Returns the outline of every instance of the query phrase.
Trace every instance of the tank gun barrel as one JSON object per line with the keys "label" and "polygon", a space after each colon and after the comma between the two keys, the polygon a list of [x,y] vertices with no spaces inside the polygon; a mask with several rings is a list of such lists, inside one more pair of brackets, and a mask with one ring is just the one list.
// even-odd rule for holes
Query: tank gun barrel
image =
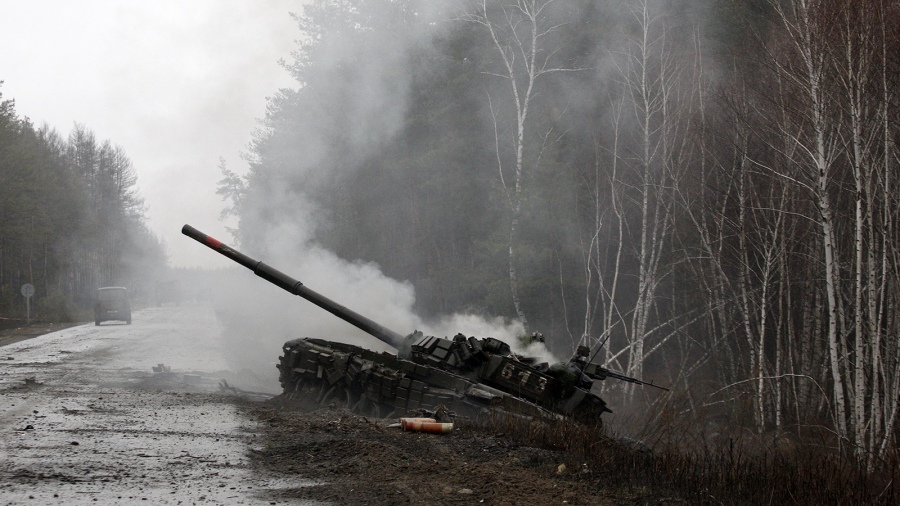
{"label": "tank gun barrel", "polygon": [[593,379],[604,379],[608,377],[644,386],[648,386],[667,391],[670,389],[655,384],[652,382],[647,382],[612,371],[595,364],[589,363],[583,368],[583,373]]}
{"label": "tank gun barrel", "polygon": [[[575,355],[571,358],[569,362],[578,366],[582,373],[593,379],[599,380],[603,380],[609,377],[636,384],[649,386],[663,390],[669,391],[669,389],[658,385],[635,378],[610,370],[592,362],[593,357],[590,353],[590,349],[586,346],[579,346],[576,351]],[[594,356],[600,351],[599,346]]]}
{"label": "tank gun barrel", "polygon": [[400,348],[404,337],[308,288],[301,282],[260,261],[251,258],[187,224],[182,227],[182,233],[254,272],[258,276],[287,291],[305,299],[395,348]]}

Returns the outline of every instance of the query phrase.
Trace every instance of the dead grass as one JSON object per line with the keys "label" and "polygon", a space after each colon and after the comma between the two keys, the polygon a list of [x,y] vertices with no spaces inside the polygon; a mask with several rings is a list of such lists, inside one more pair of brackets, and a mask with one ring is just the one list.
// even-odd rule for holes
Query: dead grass
{"label": "dead grass", "polygon": [[[599,489],[633,503],[698,504],[788,504],[807,505],[840,504],[892,505],[900,503],[900,455],[895,451],[889,460],[876,463],[868,472],[855,456],[842,453],[813,438],[801,441],[784,436],[760,436],[736,428],[724,434],[721,427],[688,413],[675,415],[669,410],[651,421],[628,420],[629,432],[639,436],[630,438],[612,429],[568,422],[537,423],[518,418],[498,417],[469,423],[472,429],[503,432],[519,444],[554,450],[567,457],[566,467],[579,470],[580,479],[593,480]],[[710,437],[710,426],[716,429],[715,437]]]}

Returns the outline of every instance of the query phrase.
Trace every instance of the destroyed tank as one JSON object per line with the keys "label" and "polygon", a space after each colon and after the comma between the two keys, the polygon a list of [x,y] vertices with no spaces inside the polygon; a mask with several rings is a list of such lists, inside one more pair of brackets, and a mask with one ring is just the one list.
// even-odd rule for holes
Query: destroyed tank
{"label": "destroyed tank", "polygon": [[181,232],[253,271],[256,275],[285,290],[307,300],[396,349],[397,353],[377,352],[346,343],[308,337],[292,340],[285,343],[277,366],[281,385],[286,395],[313,394],[318,402],[344,402],[352,410],[382,417],[401,416],[411,412],[446,410],[456,415],[469,417],[498,412],[519,416],[547,418],[569,418],[598,422],[602,413],[611,412],[602,398],[590,391],[593,381],[612,377],[640,384],[649,384],[608,370],[589,362],[589,349],[580,346],[572,360],[551,365],[515,354],[507,343],[491,337],[477,338],[458,334],[451,338],[428,336],[419,331],[403,336],[315,292],[299,281],[259,261],[255,260],[186,224]]}

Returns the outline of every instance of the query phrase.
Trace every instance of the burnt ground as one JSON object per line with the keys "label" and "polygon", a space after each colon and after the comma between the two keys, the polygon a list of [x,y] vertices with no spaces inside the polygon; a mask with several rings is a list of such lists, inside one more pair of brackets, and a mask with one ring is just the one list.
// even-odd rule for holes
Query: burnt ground
{"label": "burnt ground", "polygon": [[265,443],[250,455],[252,465],[266,474],[299,475],[314,481],[317,485],[279,490],[276,500],[294,499],[351,505],[457,504],[534,505],[554,504],[591,505],[635,503],[635,498],[604,491],[597,478],[586,469],[574,469],[569,457],[560,452],[521,445],[503,433],[493,433],[485,427],[457,423],[452,434],[438,435],[404,431],[388,426],[397,420],[373,419],[332,407],[321,408],[276,398],[264,403],[244,406],[248,415],[260,421],[258,428],[264,435]]}

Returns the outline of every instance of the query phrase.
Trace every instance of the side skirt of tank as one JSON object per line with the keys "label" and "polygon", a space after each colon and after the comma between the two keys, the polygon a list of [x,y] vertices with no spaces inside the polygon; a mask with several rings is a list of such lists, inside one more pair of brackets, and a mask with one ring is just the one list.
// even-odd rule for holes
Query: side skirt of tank
{"label": "side skirt of tank", "polygon": [[278,365],[283,392],[291,398],[301,395],[320,404],[334,403],[361,414],[383,417],[389,417],[423,409],[432,410],[442,405],[459,416],[476,417],[495,412],[503,412],[517,416],[556,418],[559,416],[530,402],[510,395],[485,384],[477,383],[449,372],[422,366],[389,354],[378,354],[355,346],[312,339],[299,339],[285,343],[283,355]]}

